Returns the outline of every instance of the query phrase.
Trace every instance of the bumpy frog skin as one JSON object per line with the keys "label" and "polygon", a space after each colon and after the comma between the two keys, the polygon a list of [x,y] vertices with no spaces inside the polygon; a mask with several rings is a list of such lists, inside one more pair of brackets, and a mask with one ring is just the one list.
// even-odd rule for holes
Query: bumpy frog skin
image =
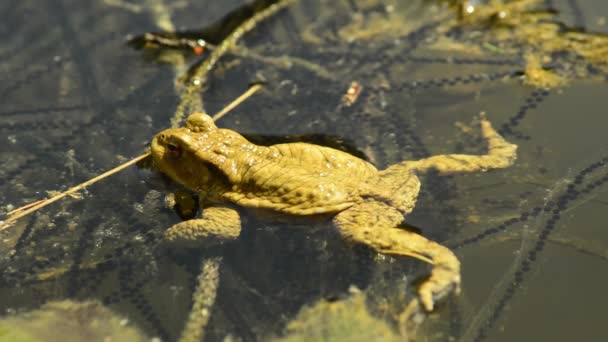
{"label": "bumpy frog skin", "polygon": [[217,128],[210,116],[197,113],[189,116],[184,127],[164,130],[154,137],[151,146],[154,163],[159,170],[189,189],[199,194],[202,207],[202,217],[175,224],[166,231],[165,236],[167,240],[194,247],[202,243],[219,242],[237,238],[241,229],[241,220],[236,206],[252,209],[295,216],[330,216],[341,235],[346,241],[367,245],[378,252],[390,255],[414,257],[434,265],[431,274],[418,288],[419,300],[425,310],[431,311],[436,301],[452,293],[458,293],[460,286],[460,262],[449,249],[418,234],[398,227],[415,206],[420,187],[419,174],[434,170],[442,175],[483,171],[511,166],[516,158],[516,146],[505,141],[482,115],[481,122],[481,133],[488,145],[488,153],[484,155],[468,155],[456,154],[435,156],[415,161],[404,161],[379,171],[371,164],[342,151],[307,143],[286,143],[266,147],[253,144],[235,131]]}

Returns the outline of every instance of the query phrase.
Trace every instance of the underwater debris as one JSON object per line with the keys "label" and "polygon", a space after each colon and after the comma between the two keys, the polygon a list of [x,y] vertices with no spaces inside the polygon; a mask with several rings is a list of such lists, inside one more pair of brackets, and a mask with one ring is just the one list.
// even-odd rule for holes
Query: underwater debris
{"label": "underwater debris", "polygon": [[544,1],[538,0],[490,1],[482,5],[477,1],[451,1],[458,9],[458,19],[442,26],[441,31],[446,32],[459,28],[473,29],[478,37],[472,39],[472,43],[493,46],[494,50],[507,54],[517,54],[525,56],[526,68],[525,84],[547,89],[563,86],[568,79],[588,77],[596,69],[608,73],[608,35],[595,32],[588,32],[584,29],[571,27],[559,21],[557,11],[546,7]]}
{"label": "underwater debris", "polygon": [[409,340],[408,336],[401,336],[397,333],[384,321],[371,315],[367,308],[365,295],[355,288],[351,288],[349,298],[335,301],[322,300],[311,306],[303,308],[293,320],[288,323],[286,335],[273,341],[278,342],[331,341],[383,341],[387,342],[398,341],[404,342]]}
{"label": "underwater debris", "polygon": [[359,83],[356,81],[352,81],[349,86],[349,87],[342,97],[340,107],[349,107],[353,105],[357,100],[363,90],[363,86]]}
{"label": "underwater debris", "polygon": [[44,305],[39,309],[0,319],[0,341],[39,342],[51,342],[55,341],[72,342],[88,341],[92,342],[123,341],[149,341],[151,340],[135,327],[129,325],[128,320],[118,316],[100,303],[95,301],[76,302],[68,300],[51,302]]}
{"label": "underwater debris", "polygon": [[524,83],[539,88],[550,89],[559,87],[565,85],[567,81],[565,78],[550,70],[543,68],[542,64],[537,55],[531,55],[526,57],[526,64],[524,76]]}

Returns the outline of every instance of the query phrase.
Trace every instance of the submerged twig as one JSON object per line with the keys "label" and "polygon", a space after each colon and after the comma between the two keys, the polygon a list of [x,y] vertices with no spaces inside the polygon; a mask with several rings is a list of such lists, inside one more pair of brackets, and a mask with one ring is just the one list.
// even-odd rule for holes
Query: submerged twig
{"label": "submerged twig", "polygon": [[256,27],[258,23],[266,19],[296,0],[279,0],[278,2],[271,5],[257,13],[244,22],[227,36],[212,52],[209,56],[200,63],[194,67],[186,77],[187,83],[173,117],[171,121],[173,127],[182,120],[187,109],[204,112],[202,101],[198,103],[201,108],[189,108],[198,91],[205,85],[209,71],[213,68],[220,58],[228,51],[237,44],[238,41],[247,33]]}
{"label": "submerged twig", "polygon": [[202,262],[201,271],[198,277],[196,287],[192,295],[193,305],[186,323],[181,333],[179,342],[195,342],[200,341],[204,335],[207,324],[211,314],[211,309],[215,302],[219,280],[219,269],[222,257],[215,257]]}

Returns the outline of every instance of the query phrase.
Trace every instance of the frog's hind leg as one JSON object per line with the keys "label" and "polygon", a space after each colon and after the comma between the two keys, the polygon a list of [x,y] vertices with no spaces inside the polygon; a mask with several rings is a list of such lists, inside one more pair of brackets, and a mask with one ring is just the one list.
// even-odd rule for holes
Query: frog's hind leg
{"label": "frog's hind leg", "polygon": [[241,227],[241,223],[240,216],[236,209],[228,206],[215,206],[204,208],[202,214],[202,218],[189,220],[178,223],[170,227],[165,233],[165,239],[170,242],[179,244],[185,247],[200,247],[200,246],[216,244],[235,239],[240,235]]}
{"label": "frog's hind leg", "polygon": [[488,153],[484,155],[474,155],[454,154],[434,156],[416,161],[409,161],[393,165],[382,172],[390,174],[399,169],[405,168],[422,173],[433,169],[442,175],[447,175],[457,173],[463,173],[485,171],[492,169],[506,168],[512,165],[516,158],[516,153],[517,145],[508,143],[492,126],[486,118],[484,113],[481,113],[481,135],[488,145]]}
{"label": "frog's hind leg", "polygon": [[460,263],[451,250],[418,234],[402,229],[396,228],[403,220],[402,214],[396,209],[386,204],[372,200],[368,200],[352,207],[338,214],[334,219],[334,223],[338,228],[341,235],[350,242],[364,244],[383,254],[413,257],[431,264],[433,268],[429,277],[419,286],[418,291],[420,301],[425,310],[430,311],[434,309],[434,303],[452,293],[458,293],[460,289]]}

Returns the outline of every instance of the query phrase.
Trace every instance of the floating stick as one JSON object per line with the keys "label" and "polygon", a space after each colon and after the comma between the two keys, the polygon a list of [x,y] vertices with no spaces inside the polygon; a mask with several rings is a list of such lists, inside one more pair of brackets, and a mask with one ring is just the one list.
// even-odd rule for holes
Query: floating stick
{"label": "floating stick", "polygon": [[241,95],[225,107],[219,112],[215,114],[212,118],[215,122],[244,101],[260,89],[261,89],[262,85],[260,82],[255,84],[251,85],[251,87]]}
{"label": "floating stick", "polygon": [[85,182],[71,188],[64,192],[58,194],[47,199],[34,202],[12,211],[10,217],[0,224],[0,231],[1,231],[7,228],[14,222],[20,218],[27,215],[64,197],[77,192],[94,183],[115,173],[120,171],[125,168],[132,165],[141,160],[151,155],[147,152],[115,168],[93,178]]}

